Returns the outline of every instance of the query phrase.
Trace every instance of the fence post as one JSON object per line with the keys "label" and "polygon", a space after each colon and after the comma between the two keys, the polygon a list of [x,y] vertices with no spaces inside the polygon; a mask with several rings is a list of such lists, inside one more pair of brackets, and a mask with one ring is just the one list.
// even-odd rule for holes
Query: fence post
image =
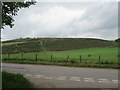
{"label": "fence post", "polygon": [[68,54],[67,61],[68,63],[69,57],[69,56]]}
{"label": "fence post", "polygon": [[99,54],[99,64],[100,62],[101,56]]}
{"label": "fence post", "polygon": [[10,59],[10,55],[8,53],[8,61]]}
{"label": "fence post", "polygon": [[82,62],[82,59],[80,54],[80,62]]}
{"label": "fence post", "polygon": [[51,53],[51,62],[53,58],[52,54]]}
{"label": "fence post", "polygon": [[36,56],[35,60],[37,61],[37,53]]}
{"label": "fence post", "polygon": [[21,59],[23,59],[23,52],[21,55]]}

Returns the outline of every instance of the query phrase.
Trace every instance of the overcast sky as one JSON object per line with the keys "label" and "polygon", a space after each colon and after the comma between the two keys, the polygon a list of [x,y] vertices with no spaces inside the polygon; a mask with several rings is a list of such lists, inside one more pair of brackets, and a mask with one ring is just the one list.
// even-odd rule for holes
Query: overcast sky
{"label": "overcast sky", "polygon": [[32,6],[30,6],[30,8],[20,10],[17,16],[14,17],[15,21],[14,24],[15,24],[13,28],[6,27],[3,31],[2,29],[2,40],[7,40],[14,39],[22,37],[22,38],[29,37],[60,37],[83,38],[97,38],[109,40],[113,40],[117,38],[118,36],[118,3],[108,2],[95,2],[97,3],[93,2],[59,2],[37,2],[36,5]]}

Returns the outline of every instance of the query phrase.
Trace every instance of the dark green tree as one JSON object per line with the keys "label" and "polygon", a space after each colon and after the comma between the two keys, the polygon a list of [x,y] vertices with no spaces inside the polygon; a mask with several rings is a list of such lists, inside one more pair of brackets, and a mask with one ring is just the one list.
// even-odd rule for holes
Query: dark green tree
{"label": "dark green tree", "polygon": [[116,39],[115,41],[120,43],[120,38]]}
{"label": "dark green tree", "polygon": [[31,5],[35,5],[36,2],[34,1],[29,1],[27,2],[1,2],[2,8],[2,24],[1,28],[5,28],[3,27],[8,26],[11,28],[15,25],[13,23],[14,21],[13,16],[16,16],[17,15],[19,10],[23,8],[27,8],[31,6]]}

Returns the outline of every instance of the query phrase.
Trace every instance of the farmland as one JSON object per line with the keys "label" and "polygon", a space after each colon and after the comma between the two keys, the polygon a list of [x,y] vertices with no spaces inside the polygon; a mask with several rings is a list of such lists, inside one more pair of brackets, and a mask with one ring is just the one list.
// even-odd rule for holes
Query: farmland
{"label": "farmland", "polygon": [[[17,62],[19,63],[24,61],[24,63],[37,63],[35,64],[41,63],[39,64],[44,63],[44,65],[47,61],[47,64],[53,63],[55,64],[62,63],[62,65],[65,64],[70,64],[71,67],[73,63],[74,64],[88,64],[86,65],[93,64],[99,64],[113,65],[109,67],[112,67],[112,69],[114,64],[115,68],[118,63],[118,52],[117,43],[114,41],[110,41],[98,39],[82,38],[77,39],[75,38],[47,38],[33,39],[27,38],[25,39],[19,39],[8,41],[4,41],[3,44],[3,52],[2,59],[3,57],[3,62]],[[17,42],[21,42],[22,43],[17,43]],[[9,44],[10,43],[15,43],[13,44]],[[8,45],[4,45],[7,43]]]}
{"label": "farmland", "polygon": [[94,48],[102,48],[111,47],[109,48],[117,47],[117,43],[115,41],[111,41],[99,39],[83,38],[34,38],[36,39],[32,38],[26,38],[22,39],[17,39],[13,40],[5,41],[2,42],[3,46],[2,48],[3,52],[1,53],[6,54],[11,53],[9,54],[15,53],[19,53],[34,52],[49,51],[57,51],[72,50],[79,49]]}
{"label": "farmland", "polygon": [[[100,55],[101,62],[105,62],[118,63],[118,57],[117,59],[118,49],[116,48],[91,48],[87,49],[80,49],[74,50],[58,51],[47,51],[39,52],[27,53],[11,54],[9,55],[9,59],[12,58],[10,59],[23,60],[21,59],[30,60],[36,60],[36,53],[37,55],[37,60],[46,61],[51,61],[51,54],[52,56],[52,61],[62,61],[60,62],[68,60],[69,61],[73,60],[77,62],[80,62],[80,55],[81,57],[81,61],[84,62],[90,62],[88,63],[92,62],[90,63],[94,62],[98,62],[99,61],[99,57]],[[4,54],[3,57],[3,59],[7,59],[8,58],[8,54]]]}

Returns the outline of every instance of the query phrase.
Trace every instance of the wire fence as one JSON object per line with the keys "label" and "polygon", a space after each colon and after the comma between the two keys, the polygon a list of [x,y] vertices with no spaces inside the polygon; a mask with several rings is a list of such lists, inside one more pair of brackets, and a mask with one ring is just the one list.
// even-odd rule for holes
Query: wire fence
{"label": "wire fence", "polygon": [[97,55],[95,56],[90,54],[86,56],[82,55],[80,55],[76,57],[72,57],[71,55],[67,55],[63,57],[53,55],[53,54],[48,55],[44,56],[40,56],[39,54],[34,54],[28,55],[24,53],[20,53],[22,54],[7,54],[3,55],[3,60],[21,60],[36,61],[44,61],[55,62],[59,62],[74,63],[91,63],[106,64],[114,64],[119,63],[117,61],[117,57],[116,55],[116,60],[109,60],[109,58],[107,58],[101,55]]}

